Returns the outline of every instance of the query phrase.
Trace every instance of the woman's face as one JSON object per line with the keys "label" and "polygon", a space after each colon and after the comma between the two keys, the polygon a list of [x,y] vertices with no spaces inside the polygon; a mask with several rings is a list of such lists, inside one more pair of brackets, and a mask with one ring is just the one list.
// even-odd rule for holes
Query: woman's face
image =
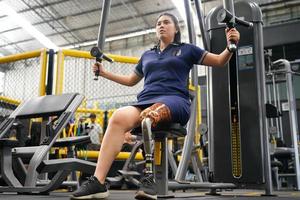
{"label": "woman's face", "polygon": [[156,25],[156,34],[159,40],[168,41],[173,41],[176,33],[177,31],[174,22],[173,22],[171,17],[166,15],[164,15],[158,18]]}

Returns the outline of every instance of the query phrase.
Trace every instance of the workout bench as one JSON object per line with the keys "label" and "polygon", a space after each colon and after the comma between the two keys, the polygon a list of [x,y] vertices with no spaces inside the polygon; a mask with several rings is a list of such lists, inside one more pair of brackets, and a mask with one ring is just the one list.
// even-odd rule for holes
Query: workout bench
{"label": "workout bench", "polygon": [[[23,103],[6,119],[0,124],[0,152],[1,176],[8,186],[0,186],[0,192],[36,193],[44,193],[46,194],[58,188],[72,171],[83,171],[91,174],[94,172],[96,164],[91,162],[81,160],[74,158],[59,159],[47,160],[48,154],[51,147],[60,145],[62,143],[69,145],[72,144],[80,143],[89,139],[85,136],[66,140],[62,142],[58,142],[58,138],[60,134],[72,117],[84,98],[84,96],[76,93],[71,94],[51,95],[39,97],[35,97]],[[29,118],[43,118],[41,133],[41,141],[40,146],[32,147],[19,147],[18,141],[4,137],[16,119],[27,119]],[[38,183],[38,175],[41,173],[47,173],[49,172],[56,172],[52,179],[43,183]],[[24,154],[32,154],[27,169],[18,157],[18,156]],[[14,170],[12,164],[13,156],[17,157],[15,160],[17,161],[18,170]],[[49,117],[55,118],[55,120],[48,121]]]}

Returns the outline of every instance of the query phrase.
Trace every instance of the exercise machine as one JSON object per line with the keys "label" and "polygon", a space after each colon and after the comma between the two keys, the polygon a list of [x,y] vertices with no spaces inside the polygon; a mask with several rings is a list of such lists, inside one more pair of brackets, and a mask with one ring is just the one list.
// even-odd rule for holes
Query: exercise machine
{"label": "exercise machine", "polygon": [[[233,5],[233,1],[224,1],[225,8],[234,16],[239,16],[239,18],[228,16],[226,11],[222,11],[223,7],[217,7],[208,14],[207,19],[208,30],[210,37],[210,42],[209,47],[211,52],[216,53],[220,53],[227,44],[224,33],[225,24],[220,24],[217,18],[222,18],[223,14],[226,24],[234,23],[242,36],[234,54],[228,65],[222,69],[210,68],[208,71],[208,77],[207,81],[208,85],[209,125],[209,162],[210,180],[214,182],[224,181],[234,183],[240,188],[250,188],[265,189],[265,195],[272,195],[271,171],[269,147],[269,137],[267,125],[266,112],[265,66],[264,61],[262,26],[262,14],[260,9],[256,3],[243,1],[237,2]],[[246,27],[244,23],[240,23],[242,19],[250,22],[254,25]]]}
{"label": "exercise machine", "polygon": [[[272,99],[279,112],[279,114],[276,119],[275,123],[269,122],[270,132],[274,129],[275,131],[272,133],[276,136],[282,141],[288,144],[286,147],[280,147],[274,146],[270,153],[274,160],[281,161],[281,167],[279,164],[279,168],[285,168],[284,172],[279,173],[277,168],[273,166],[275,185],[280,190],[282,179],[291,179],[295,181],[288,181],[293,182],[297,190],[300,190],[300,173],[298,136],[299,132],[297,111],[296,104],[296,100],[293,88],[293,76],[299,76],[300,74],[297,70],[292,70],[292,65],[296,66],[300,63],[295,62],[291,63],[284,59],[277,60],[273,62],[269,59],[266,75],[266,82],[269,100],[271,103]],[[279,83],[285,83],[286,87],[287,95],[287,102],[283,105],[287,106],[281,106],[281,103],[278,86]],[[288,111],[289,124],[290,130],[286,130],[289,134],[283,134],[282,121],[282,112]],[[293,170],[291,170],[289,164],[292,163]],[[272,89],[273,93],[273,99],[271,93],[270,95]]]}
{"label": "exercise machine", "polygon": [[[0,138],[1,176],[2,178],[8,186],[0,186],[0,192],[36,193],[46,194],[58,188],[72,171],[83,171],[91,174],[94,172],[96,164],[94,163],[74,158],[58,159],[48,159],[48,154],[51,147],[65,145],[80,143],[86,141],[86,137],[69,138],[60,140],[58,140],[60,134],[72,117],[84,98],[84,96],[73,92],[72,94],[50,95],[38,97],[34,97],[23,103],[6,119],[0,124]],[[43,118],[41,132],[41,142],[39,146],[27,147],[19,147],[18,140],[14,140],[5,137],[7,132],[13,124],[16,119],[28,119],[30,118]],[[55,174],[52,179],[41,183],[39,180],[39,175],[49,173],[51,172]],[[12,161],[13,158],[19,161],[18,165],[21,172],[19,172],[19,176],[16,176],[13,168]],[[26,169],[20,157],[25,154],[30,156],[30,160]],[[20,181],[20,174],[24,180],[25,181]]]}

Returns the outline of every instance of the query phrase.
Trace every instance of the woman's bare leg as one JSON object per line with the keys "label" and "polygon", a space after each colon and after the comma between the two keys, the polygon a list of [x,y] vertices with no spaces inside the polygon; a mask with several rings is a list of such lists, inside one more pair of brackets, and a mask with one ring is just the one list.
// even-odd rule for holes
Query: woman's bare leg
{"label": "woman's bare leg", "polygon": [[138,108],[132,106],[129,106],[116,110],[109,121],[101,146],[98,158],[96,169],[94,174],[103,185],[107,174],[115,158],[120,151],[124,142],[125,132],[126,132],[139,125],[140,120],[139,117],[141,110]]}

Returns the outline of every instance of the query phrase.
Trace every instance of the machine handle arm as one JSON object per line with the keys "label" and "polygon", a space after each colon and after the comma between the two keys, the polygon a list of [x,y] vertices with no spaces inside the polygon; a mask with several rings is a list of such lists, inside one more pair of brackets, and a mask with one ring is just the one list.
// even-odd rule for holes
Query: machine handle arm
{"label": "machine handle arm", "polygon": [[[225,23],[228,28],[230,29],[234,28],[236,24],[251,28],[252,26],[253,28],[253,23],[251,22],[245,21],[234,16],[229,11],[225,9],[221,9],[217,14],[217,21],[220,23]],[[230,43],[228,46],[229,51],[231,52],[235,52],[237,48],[237,44],[233,41],[230,41]]]}

